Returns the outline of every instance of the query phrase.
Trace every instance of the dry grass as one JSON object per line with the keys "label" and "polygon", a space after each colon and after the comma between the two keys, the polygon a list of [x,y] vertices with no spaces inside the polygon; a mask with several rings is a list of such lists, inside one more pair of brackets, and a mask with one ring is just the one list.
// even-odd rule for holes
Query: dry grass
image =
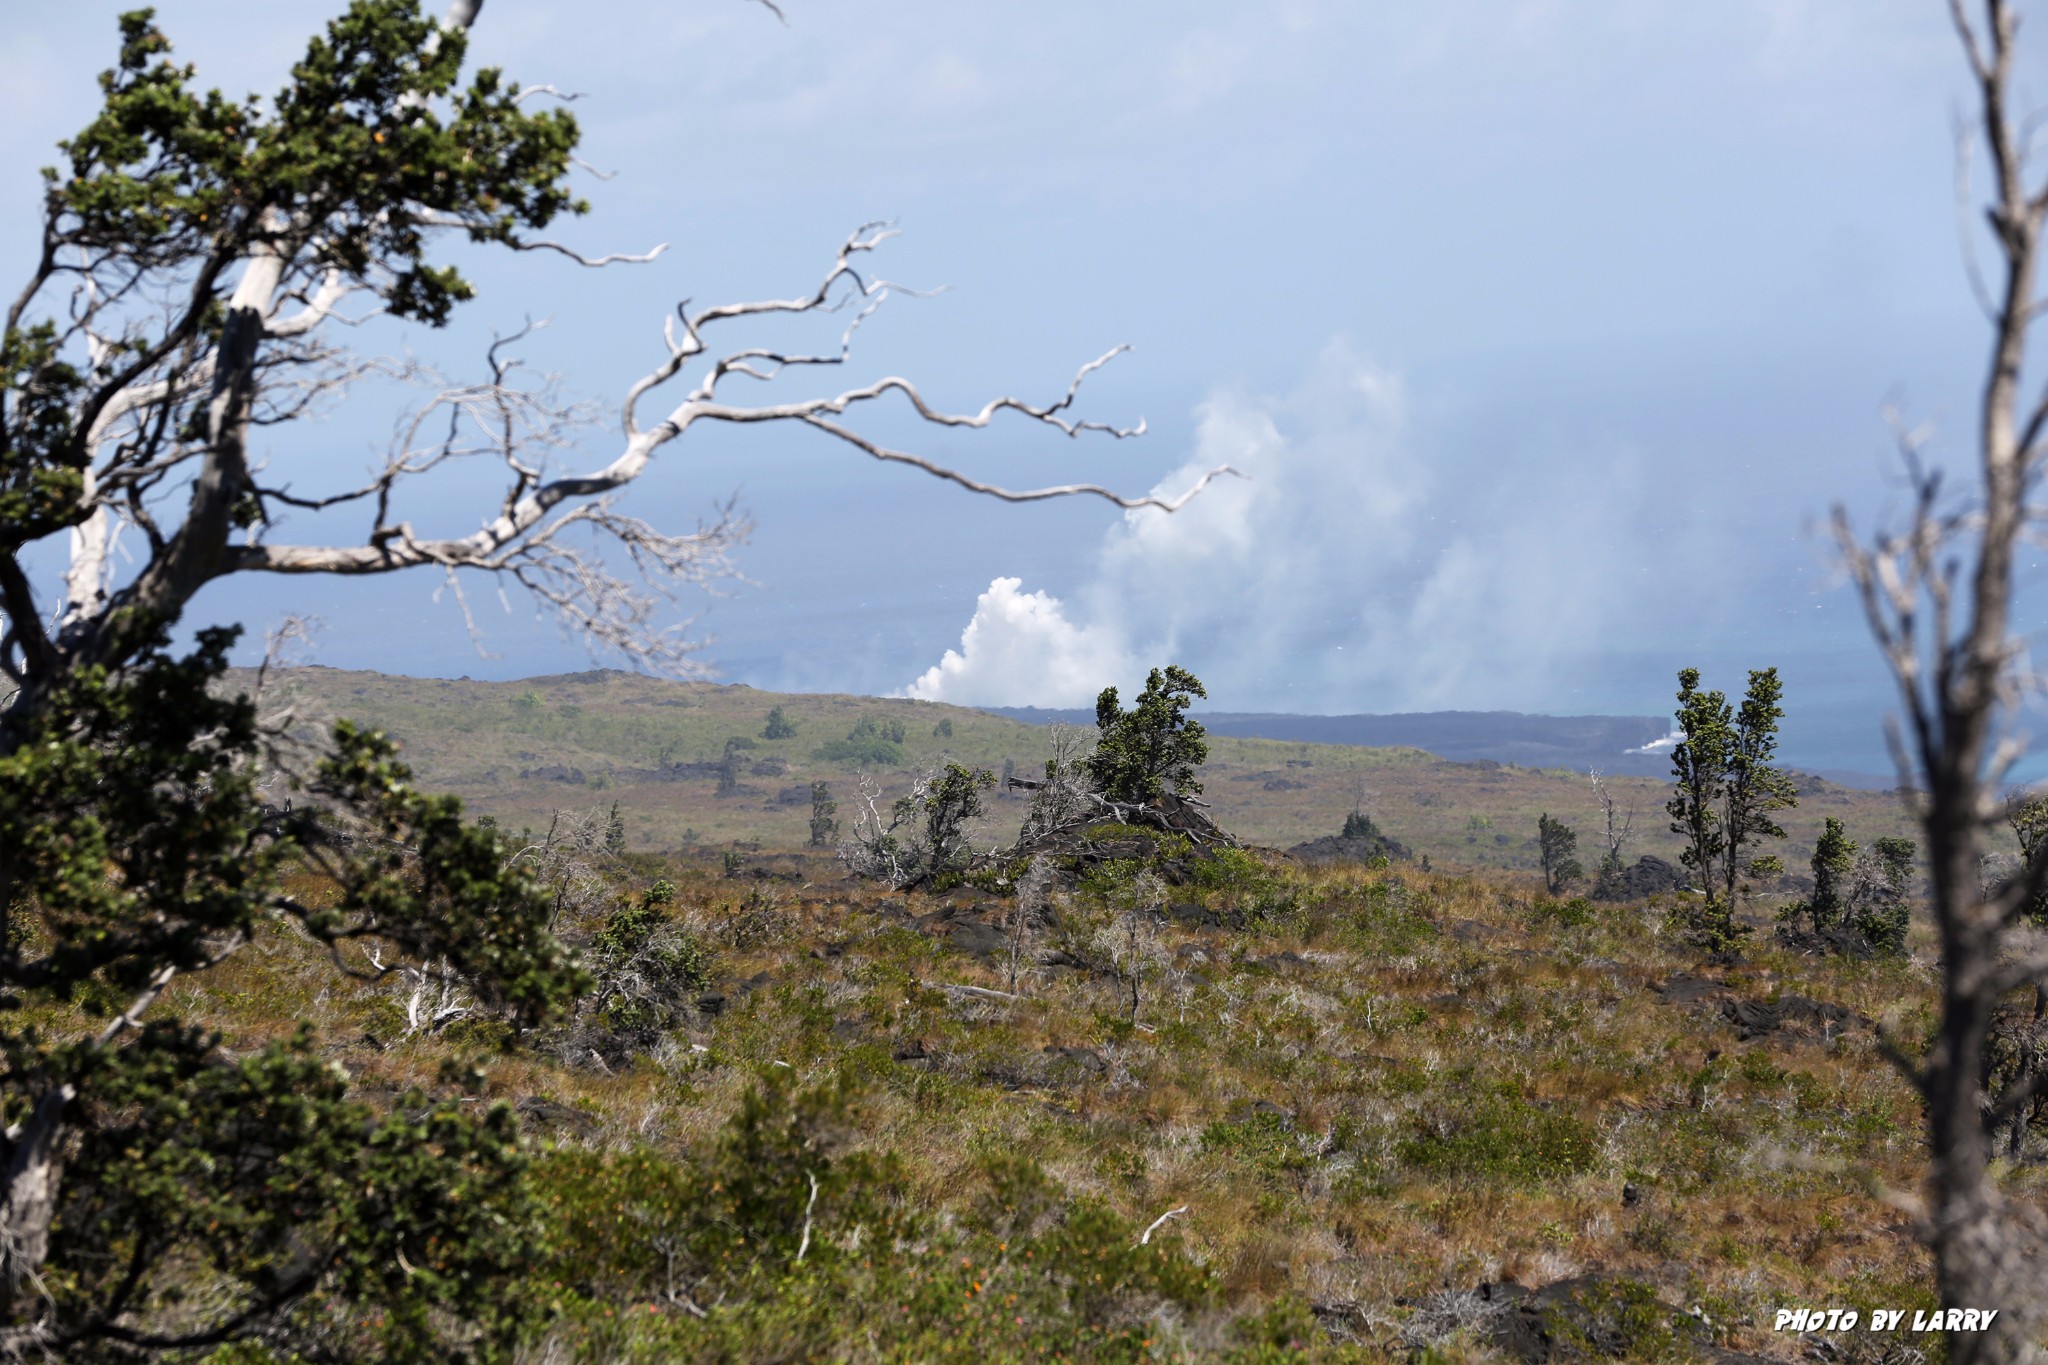
{"label": "dry grass", "polygon": [[[513,827],[545,828],[555,808],[619,805],[631,846],[654,851],[755,840],[769,847],[798,847],[808,840],[809,803],[776,799],[783,791],[825,779],[844,801],[852,792],[852,766],[818,760],[813,752],[867,714],[903,723],[904,766],[881,774],[892,798],[908,785],[912,773],[939,756],[1000,771],[1006,758],[1025,776],[1037,775],[1050,751],[1048,730],[965,708],[895,699],[762,692],[740,685],[684,684],[617,672],[591,672],[503,683],[426,679],[308,667],[285,671],[274,696],[292,700],[308,723],[343,714],[390,732],[428,785],[462,795],[471,809]],[[1215,737],[1202,778],[1220,824],[1255,843],[1279,848],[1335,832],[1360,801],[1385,830],[1437,864],[1467,868],[1534,869],[1536,817],[1545,811],[1580,831],[1580,857],[1590,869],[1598,858],[1599,807],[1585,773],[1445,762],[1419,751]],[[1898,803],[1891,797],[1807,780],[1799,808],[1787,814],[1786,864],[1802,871],[1826,816],[1841,818],[1858,840],[1912,833]],[[1610,778],[1617,801],[1637,812],[1629,854],[1653,853],[1675,862],[1678,848],[1661,813],[1669,785],[1654,778]],[[722,799],[708,774],[667,782],[649,777],[666,760],[685,764],[717,761],[731,737],[752,739],[738,793]],[[1024,802],[996,800],[976,846],[1009,840],[1024,816]],[[766,715],[778,705],[798,726],[794,738],[763,739]],[[235,673],[228,686],[248,686],[248,677]],[[583,778],[528,776],[545,770]],[[780,773],[752,772],[762,760]]]}
{"label": "dry grass", "polygon": [[[390,987],[339,982],[310,944],[282,936],[181,992],[181,1004],[215,1020],[239,1049],[311,1020],[367,1090],[433,1087],[451,1050],[484,1066],[480,1097],[551,1100],[588,1116],[583,1130],[553,1129],[554,1140],[687,1153],[712,1139],[765,1068],[810,1081],[844,1073],[862,1081],[863,1147],[896,1154],[910,1203],[942,1218],[966,1218],[990,1154],[1029,1155],[1071,1195],[1097,1197],[1141,1228],[1165,1210],[1187,1206],[1157,1237],[1209,1266],[1232,1313],[1288,1295],[1320,1305],[1369,1356],[1407,1351],[1424,1332],[1444,1359],[1488,1359],[1477,1329],[1457,1327],[1453,1294],[1505,1279],[1536,1285],[1591,1272],[1628,1278],[1707,1316],[1719,1345],[1790,1359],[1795,1343],[1768,1330],[1779,1305],[1898,1307],[1930,1302],[1930,1267],[1884,1192],[1916,1183],[1922,1154],[1917,1101],[1877,1053],[1876,1019],[1910,1040],[1931,1018],[1934,984],[1926,956],[1866,963],[1792,958],[1759,937],[1740,966],[1706,967],[1660,933],[1657,907],[1607,907],[1576,928],[1539,915],[1530,878],[1492,872],[1296,871],[1200,893],[1211,907],[1246,912],[1250,928],[1161,927],[1134,1026],[1115,982],[1089,970],[1033,965],[1015,1001],[946,990],[947,984],[1005,990],[1003,966],[957,953],[911,920],[944,905],[994,902],[974,889],[905,898],[846,883],[820,858],[761,858],[766,877],[722,878],[705,861],[641,858],[634,877],[675,879],[683,913],[716,951],[725,1009],[697,1021],[666,1054],[620,1070],[564,1065],[532,1047],[500,1050],[488,1029],[405,1039]],[[1848,1027],[1798,1028],[1742,1043],[1716,1003],[1666,1004],[1656,989],[1683,971],[1708,975],[1729,998],[1768,999],[1789,990],[1849,1007]],[[1033,960],[1105,913],[1084,894],[1068,897],[1064,930],[1036,934]],[[1197,1323],[1175,1349],[1215,1336]]]}

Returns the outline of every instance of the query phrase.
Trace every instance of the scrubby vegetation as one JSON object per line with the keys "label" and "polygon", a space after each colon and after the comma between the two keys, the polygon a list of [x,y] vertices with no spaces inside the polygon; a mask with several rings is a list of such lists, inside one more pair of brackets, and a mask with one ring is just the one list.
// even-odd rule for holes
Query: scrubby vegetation
{"label": "scrubby vegetation", "polygon": [[[1907,1039],[1926,1030],[1934,985],[1923,958],[1802,957],[1759,938],[1739,963],[1703,971],[1697,952],[1662,930],[1663,906],[1547,902],[1533,881],[1338,864],[1308,870],[1271,855],[1224,849],[1179,886],[1142,884],[1171,843],[1132,827],[1095,840],[1131,857],[1080,857],[1023,895],[997,878],[933,896],[844,881],[816,854],[762,851],[736,882],[702,862],[632,855],[608,867],[609,896],[563,926],[597,979],[566,1034],[485,1029],[402,1035],[392,986],[326,987],[314,946],[278,938],[181,997],[241,1046],[305,1017],[368,1095],[421,1089],[444,1104],[523,1114],[533,1147],[519,1184],[536,1247],[521,1349],[531,1360],[1375,1359],[1422,1350],[1437,1359],[1527,1358],[1529,1341],[1604,1341],[1639,1359],[1783,1346],[1766,1330],[1777,1305],[1828,1299],[1931,1305],[1927,1263],[1882,1191],[1911,1182],[1919,1160],[1918,1105],[1878,1053],[1880,1020]],[[1515,1286],[1566,1284],[1541,1302]]]}
{"label": "scrubby vegetation", "polygon": [[[183,1110],[221,1128],[212,1148],[136,1092],[138,1118],[96,1131],[68,1218],[198,1174],[193,1161],[270,1150],[255,1134],[302,1111],[371,1135],[359,1158],[311,1165],[273,1201],[220,1204],[209,1217],[274,1240],[278,1260],[315,1227],[345,1249],[322,1293],[283,1293],[221,1363],[383,1356],[577,1360],[1714,1359],[1786,1346],[1767,1327],[1783,1303],[1932,1306],[1931,1269],[1887,1191],[1910,1186],[1925,1159],[1918,1101],[1884,1056],[1927,1038],[1938,983],[1908,934],[1861,954],[1790,932],[1707,950],[1680,895],[1564,900],[1555,820],[1550,875],[1426,871],[1359,810],[1300,858],[1243,845],[1167,785],[1136,804],[1103,794],[1086,738],[1067,732],[1024,808],[985,801],[992,775],[951,763],[930,772],[887,829],[856,822],[895,870],[790,844],[659,855],[629,850],[619,803],[518,833],[485,827],[459,841],[477,874],[512,879],[528,918],[576,954],[571,1001],[547,1015],[504,1011],[487,974],[434,948],[391,963],[317,934],[267,933],[162,996],[202,1053],[248,1060],[195,1073]],[[1885,839],[1869,863],[1831,821],[1817,843],[1810,896],[1727,906],[1730,915],[1875,935],[1895,920],[1909,855]],[[336,860],[276,854],[291,903],[317,928],[339,907],[400,894],[424,870],[401,840]],[[236,1292],[221,1263],[172,1255],[157,1270],[155,1304]],[[2004,1079],[2035,1066],[2035,1034],[2018,1011],[1985,1063]],[[104,1004],[91,988],[39,1005],[38,1027],[76,1034]],[[2044,1145],[2032,1108],[2000,1129],[2001,1149],[2023,1159]],[[1825,1347],[1853,1359],[1937,1342],[1845,1336]],[[1097,736],[1143,747],[1147,737],[1113,708]],[[363,738],[379,782],[406,784],[379,739]],[[811,787],[813,820],[833,818],[831,797]]]}

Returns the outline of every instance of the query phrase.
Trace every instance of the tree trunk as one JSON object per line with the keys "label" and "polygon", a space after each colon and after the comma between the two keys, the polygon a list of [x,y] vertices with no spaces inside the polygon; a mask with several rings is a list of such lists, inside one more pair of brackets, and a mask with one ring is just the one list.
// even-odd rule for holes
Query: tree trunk
{"label": "tree trunk", "polygon": [[47,1257],[50,1231],[62,1178],[63,1150],[69,1131],[63,1116],[78,1092],[69,1082],[45,1093],[17,1131],[10,1133],[5,1199],[0,1199],[0,1277],[4,1279],[8,1314],[12,1317],[25,1286],[33,1283]]}

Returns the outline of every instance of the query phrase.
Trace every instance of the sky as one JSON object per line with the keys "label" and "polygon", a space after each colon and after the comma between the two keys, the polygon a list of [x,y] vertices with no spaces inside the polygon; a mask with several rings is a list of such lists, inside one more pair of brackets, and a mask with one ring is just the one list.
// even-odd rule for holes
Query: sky
{"label": "sky", "polygon": [[[945,407],[1060,395],[1081,363],[1130,345],[1081,389],[1081,416],[1148,430],[1138,439],[1067,438],[1019,419],[964,433],[877,412],[864,431],[1009,487],[1082,480],[1173,495],[1221,463],[1238,469],[1172,516],[1084,499],[1005,506],[798,429],[695,430],[663,452],[623,505],[654,522],[690,525],[735,492],[757,527],[720,595],[680,601],[720,678],[769,689],[912,695],[967,704],[1078,706],[1169,661],[1196,671],[1218,710],[1334,713],[1461,709],[1665,715],[1682,666],[1737,694],[1749,669],[1778,666],[1786,684],[1785,754],[1809,766],[1884,772],[1889,685],[1824,526],[1838,503],[1867,528],[1903,503],[1886,404],[1933,429],[1935,456],[1966,461],[1989,332],[1969,293],[1955,187],[1966,72],[1939,0],[1442,0],[1429,6],[1337,0],[984,3],[784,1],[787,23],[745,0],[488,0],[472,37],[473,60],[576,93],[592,212],[561,235],[591,253],[672,245],[654,264],[586,271],[560,258],[454,255],[480,288],[447,332],[366,328],[358,343],[472,374],[492,333],[547,318],[521,354],[606,410],[662,355],[661,322],[672,306],[807,292],[849,230],[876,218],[899,225],[876,267],[908,287],[863,326],[847,373],[782,378],[763,397],[796,397],[900,373]],[[591,667],[591,652],[520,598],[469,585],[483,651],[432,574],[373,580],[230,580],[207,589],[194,613],[262,628],[292,611],[321,618],[313,661],[433,676],[514,677]],[[0,259],[26,269],[35,241],[36,170],[91,114],[120,4],[0,5]],[[271,91],[333,3],[162,0],[159,22],[204,84]],[[338,486],[372,467],[400,396],[371,390],[315,422],[271,432],[271,458]],[[458,477],[417,491],[421,529],[471,530],[495,495]],[[835,345],[843,316],[757,338]],[[619,437],[597,429],[564,462],[601,465]],[[360,526],[303,522],[272,537],[361,537]]]}

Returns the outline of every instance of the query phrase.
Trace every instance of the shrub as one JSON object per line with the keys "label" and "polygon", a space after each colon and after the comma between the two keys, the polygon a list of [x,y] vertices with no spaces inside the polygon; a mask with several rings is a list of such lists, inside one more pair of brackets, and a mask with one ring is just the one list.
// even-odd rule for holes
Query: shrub
{"label": "shrub", "polygon": [[1561,894],[1567,884],[1583,879],[1583,869],[1575,856],[1577,836],[1569,827],[1544,813],[1539,816],[1539,854],[1547,892],[1554,897]]}
{"label": "shrub", "polygon": [[850,763],[866,766],[899,766],[904,760],[903,744],[905,733],[901,720],[882,721],[871,715],[862,717],[851,729],[845,739],[827,742],[814,752],[814,757],[824,761]]}
{"label": "shrub", "polygon": [[1594,907],[1588,899],[1581,896],[1562,901],[1539,898],[1532,906],[1532,915],[1539,922],[1566,927],[1581,927],[1591,922],[1594,915]]}
{"label": "shrub", "polygon": [[1268,890],[1278,882],[1275,874],[1251,852],[1235,848],[1222,847],[1211,850],[1211,857],[1191,861],[1188,873],[1191,883],[1205,889],[1254,894]]}
{"label": "shrub", "polygon": [[1594,1135],[1588,1126],[1569,1113],[1538,1108],[1515,1095],[1497,1092],[1480,1096],[1451,1113],[1424,1124],[1421,1131],[1399,1143],[1397,1150],[1402,1162],[1428,1173],[1496,1180],[1521,1185],[1581,1174],[1593,1168],[1598,1155]]}
{"label": "shrub", "polygon": [[980,796],[994,785],[993,775],[986,769],[967,769],[951,762],[925,771],[908,795],[895,802],[886,820],[878,807],[879,792],[863,777],[853,836],[839,847],[839,857],[856,876],[883,881],[898,889],[927,883],[939,876],[957,873],[969,856],[965,822],[985,813]]}
{"label": "shrub", "polygon": [[658,880],[637,900],[619,906],[607,917],[591,941],[586,957],[596,979],[596,988],[581,1002],[558,1050],[572,1060],[585,1059],[593,1052],[612,1063],[652,1049],[666,1031],[675,1026],[687,1003],[710,983],[713,962],[709,950],[688,928],[670,917],[667,907],[674,902],[675,888],[665,880]]}

